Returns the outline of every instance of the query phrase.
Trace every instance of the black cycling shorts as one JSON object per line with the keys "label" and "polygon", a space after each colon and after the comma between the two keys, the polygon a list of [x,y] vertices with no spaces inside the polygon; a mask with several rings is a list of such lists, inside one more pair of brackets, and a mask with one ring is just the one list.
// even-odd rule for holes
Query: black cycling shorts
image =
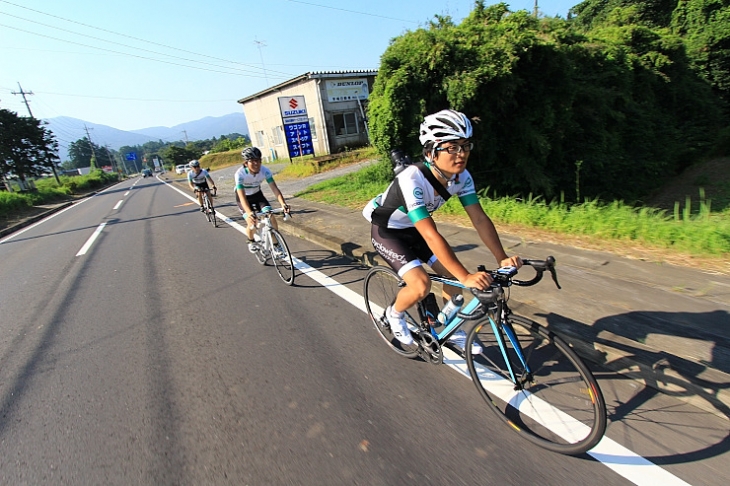
{"label": "black cycling shorts", "polygon": [[[255,193],[250,195],[246,195],[246,198],[251,208],[255,212],[261,212],[261,209],[265,207],[270,205],[268,201],[261,190]],[[238,191],[235,191],[236,201],[242,211],[243,209],[239,199]]]}
{"label": "black cycling shorts", "polygon": [[389,229],[373,224],[371,228],[371,242],[376,250],[401,277],[408,271],[425,263],[432,265],[436,260],[432,251],[416,228],[398,229]]}
{"label": "black cycling shorts", "polygon": [[208,185],[207,180],[206,180],[201,183],[193,183],[194,186],[196,190],[203,191],[209,191],[209,189],[210,189]]}

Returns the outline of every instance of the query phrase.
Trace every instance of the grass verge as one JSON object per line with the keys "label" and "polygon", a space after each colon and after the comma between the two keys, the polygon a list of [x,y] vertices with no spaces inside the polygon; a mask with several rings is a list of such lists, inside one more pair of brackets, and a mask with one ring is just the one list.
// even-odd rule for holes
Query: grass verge
{"label": "grass verge", "polygon": [[59,177],[61,184],[59,185],[54,178],[40,179],[35,181],[37,190],[26,192],[0,192],[0,217],[6,217],[15,212],[37,205],[51,203],[68,199],[71,196],[103,187],[118,180],[118,175],[97,170],[87,175],[70,177],[66,176]]}
{"label": "grass verge", "polygon": [[[479,193],[481,205],[498,226],[510,228],[509,233],[541,235],[541,239],[561,240],[589,248],[616,251],[627,256],[632,254],[644,255],[639,257],[670,261],[674,263],[705,261],[718,263],[713,269],[726,273],[730,272],[730,210],[710,212],[708,205],[700,201],[699,211],[691,212],[692,202],[688,200],[684,205],[677,204],[673,212],[645,207],[635,208],[618,201],[609,203],[590,201],[580,204],[568,204],[556,201],[547,202],[540,198],[517,198],[513,197],[489,198],[487,189]],[[385,161],[352,174],[328,180],[314,185],[296,196],[304,198],[354,208],[362,207],[374,196],[386,188],[392,177],[389,163]],[[435,219],[469,226],[467,216],[457,199],[453,198],[434,215]]]}

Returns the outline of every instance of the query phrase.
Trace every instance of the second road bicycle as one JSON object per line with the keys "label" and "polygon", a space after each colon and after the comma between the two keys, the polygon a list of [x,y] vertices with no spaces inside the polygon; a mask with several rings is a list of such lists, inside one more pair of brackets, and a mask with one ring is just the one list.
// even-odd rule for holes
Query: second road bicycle
{"label": "second road bicycle", "polygon": [[[273,227],[271,220],[271,215],[284,212],[281,208],[272,210],[269,206],[265,206],[262,211],[255,214],[258,220],[257,228],[254,238],[256,245],[256,249],[254,253],[258,262],[264,265],[269,257],[270,257],[280,278],[288,285],[292,285],[294,280],[295,275],[293,259],[290,251],[283,237],[279,231]],[[284,219],[285,220],[292,216],[285,212]]]}

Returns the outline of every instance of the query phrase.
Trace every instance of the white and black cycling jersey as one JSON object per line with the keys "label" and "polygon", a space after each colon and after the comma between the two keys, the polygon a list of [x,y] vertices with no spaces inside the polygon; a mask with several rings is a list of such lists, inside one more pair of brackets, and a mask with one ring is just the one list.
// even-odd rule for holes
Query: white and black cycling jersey
{"label": "white and black cycling jersey", "polygon": [[249,171],[247,167],[243,166],[238,169],[234,176],[236,186],[235,189],[243,189],[245,194],[248,196],[256,193],[261,190],[261,184],[265,181],[270,184],[274,182],[272,171],[263,165],[257,174],[254,174]]}
{"label": "white and black cycling jersey", "polygon": [[[363,214],[366,219],[375,225],[392,229],[402,229],[414,227],[416,222],[426,218],[443,205],[446,201],[433,186],[424,173],[424,169],[430,172],[430,166],[427,161],[422,164],[413,164],[399,173],[383,194],[377,196],[368,203],[363,210]],[[448,194],[458,196],[463,206],[479,203],[473,179],[469,172],[465,170],[451,181],[450,185],[444,189]]]}
{"label": "white and black cycling jersey", "polygon": [[201,169],[199,173],[196,175],[194,169],[190,169],[187,174],[188,181],[192,183],[197,185],[205,183],[209,175],[206,169]]}

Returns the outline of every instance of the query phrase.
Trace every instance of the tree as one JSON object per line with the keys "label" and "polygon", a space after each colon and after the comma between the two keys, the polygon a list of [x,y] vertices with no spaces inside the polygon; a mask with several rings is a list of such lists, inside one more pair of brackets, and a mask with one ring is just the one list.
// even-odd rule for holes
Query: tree
{"label": "tree", "polygon": [[202,152],[189,144],[188,147],[183,148],[173,145],[167,147],[161,151],[162,158],[168,163],[171,163],[173,166],[182,164],[186,164],[190,161],[199,158],[202,154]]}
{"label": "tree", "polygon": [[588,29],[573,21],[557,18],[536,18],[526,11],[510,12],[506,4],[486,6],[479,0],[468,17],[457,26],[447,17],[438,17],[428,25],[394,39],[384,53],[369,103],[370,132],[374,145],[384,154],[399,146],[414,156],[420,149],[417,130],[424,115],[449,107],[462,111],[473,119],[475,148],[470,158],[469,169],[478,184],[502,195],[533,194],[554,198],[564,195],[575,202],[579,197],[621,199],[633,202],[652,191],[665,177],[672,176],[710,151],[728,120],[726,106],[712,91],[709,84],[691,69],[683,38],[663,26],[667,1],[648,2],[660,10],[655,15],[629,1],[595,0],[594,5],[617,3],[616,7],[595,17]]}
{"label": "tree", "polygon": [[43,126],[41,121],[34,118],[20,117],[14,112],[0,108],[0,172],[4,176],[10,173],[15,175],[24,183],[27,176],[39,176],[53,169],[55,162],[59,159],[57,155],[58,144],[52,132]]}

